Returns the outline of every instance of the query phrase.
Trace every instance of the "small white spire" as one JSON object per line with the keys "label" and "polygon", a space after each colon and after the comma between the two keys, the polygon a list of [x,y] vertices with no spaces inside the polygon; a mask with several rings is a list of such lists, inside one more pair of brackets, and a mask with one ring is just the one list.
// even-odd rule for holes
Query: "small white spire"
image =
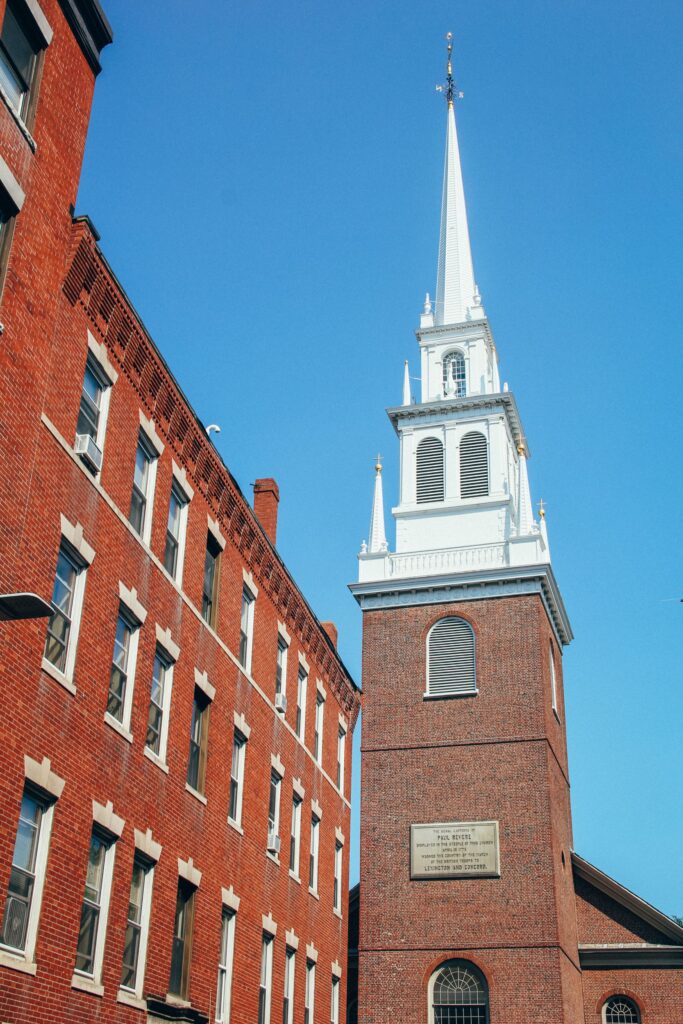
{"label": "small white spire", "polygon": [[410,381],[408,360],[405,360],[404,367],[403,394],[402,406],[409,406],[411,402]]}
{"label": "small white spire", "polygon": [[545,515],[545,506],[542,498],[539,503],[539,509],[540,531],[545,547],[547,561],[550,562],[550,553],[547,526]]}
{"label": "small white spire", "polygon": [[376,473],[373,502],[370,524],[368,554],[374,554],[387,551],[388,547],[385,533],[381,458],[378,454],[375,466]]}
{"label": "small white spire", "polygon": [[534,521],[533,516],[531,501],[527,467],[526,450],[524,444],[520,442],[518,446],[519,462],[519,483],[518,506],[518,536],[527,536],[531,534]]}

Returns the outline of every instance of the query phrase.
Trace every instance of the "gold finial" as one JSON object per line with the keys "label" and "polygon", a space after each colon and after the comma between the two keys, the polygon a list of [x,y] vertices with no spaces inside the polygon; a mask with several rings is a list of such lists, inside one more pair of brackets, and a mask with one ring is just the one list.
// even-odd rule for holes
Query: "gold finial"
{"label": "gold finial", "polygon": [[382,458],[381,454],[378,453],[376,459],[375,469],[377,473],[381,473],[382,471],[382,464],[381,460]]}
{"label": "gold finial", "polygon": [[520,442],[517,446],[517,450],[518,454],[526,456],[526,448],[524,443]]}
{"label": "gold finial", "polygon": [[539,515],[541,519],[544,519],[546,513],[545,508],[545,504],[543,500],[544,499],[540,499],[539,504]]}

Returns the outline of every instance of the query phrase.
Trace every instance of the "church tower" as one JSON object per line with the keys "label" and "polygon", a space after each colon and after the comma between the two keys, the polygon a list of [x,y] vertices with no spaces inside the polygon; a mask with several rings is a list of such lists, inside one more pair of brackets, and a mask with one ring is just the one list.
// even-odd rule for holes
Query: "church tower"
{"label": "church tower", "polygon": [[359,976],[359,1020],[364,1024],[482,1024],[578,1024],[583,1014],[571,856],[572,840],[562,678],[562,649],[573,637],[553,571],[543,509],[535,519],[527,474],[528,445],[514,396],[500,381],[497,349],[474,277],[456,126],[449,34],[445,160],[435,298],[426,297],[418,330],[421,390],[415,401],[406,363],[402,404],[387,411],[400,443],[400,495],[393,513],[396,526],[395,551],[389,550],[384,527],[381,464],[377,463],[370,535],[359,556],[359,581],[350,587],[363,609],[363,710]]}

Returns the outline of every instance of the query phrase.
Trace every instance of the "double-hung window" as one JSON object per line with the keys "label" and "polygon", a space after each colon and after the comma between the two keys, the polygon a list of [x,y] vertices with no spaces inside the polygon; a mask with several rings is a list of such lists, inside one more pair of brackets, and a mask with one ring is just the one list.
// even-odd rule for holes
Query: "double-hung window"
{"label": "double-hung window", "polygon": [[319,765],[322,761],[323,745],[323,731],[325,700],[325,696],[318,690],[316,697],[315,716],[314,747],[314,756]]}
{"label": "double-hung window", "polygon": [[208,750],[208,736],[210,701],[206,695],[196,686],[192,710],[190,736],[190,745],[187,774],[187,784],[197,792],[203,794],[205,789],[206,766]]}
{"label": "double-hung window", "polygon": [[45,875],[50,832],[52,823],[53,803],[41,794],[27,786],[23,792],[0,938],[2,945],[23,956],[29,961],[33,959],[42,892]]}
{"label": "double-hung window", "polygon": [[331,985],[331,1005],[330,1016],[331,1024],[340,1024],[339,1020],[340,1000],[340,983],[339,978],[333,975]]}
{"label": "double-hung window", "polygon": [[202,602],[202,615],[205,621],[214,628],[216,624],[219,572],[221,548],[213,534],[209,531],[207,535],[207,544],[205,556]]}
{"label": "double-hung window", "polygon": [[282,777],[275,769],[271,769],[271,776],[269,796],[268,827],[268,835],[267,846],[268,852],[276,856],[279,854],[280,844],[279,830],[280,814],[280,804]]}
{"label": "double-hung window", "polygon": [[158,453],[154,448],[144,432],[140,429],[136,452],[129,520],[133,528],[146,544],[150,542],[151,530],[153,499]]}
{"label": "double-hung window", "polygon": [[293,796],[290,835],[289,870],[292,875],[298,878],[299,874],[300,858],[301,825],[302,803],[302,799],[300,795],[295,792]]}
{"label": "double-hung window", "polygon": [[162,761],[165,757],[168,731],[168,724],[173,667],[173,662],[161,647],[157,646],[153,666],[152,679],[146,741],[147,748]]}
{"label": "double-hung window", "polygon": [[304,1024],[313,1024],[314,1020],[315,988],[315,976],[316,966],[314,961],[307,959],[306,964],[306,981],[305,994],[304,1017]]}
{"label": "double-hung window", "polygon": [[258,1009],[258,1024],[270,1024],[271,1016],[272,986],[272,959],[274,939],[272,934],[264,931],[262,941],[262,949]]}
{"label": "double-hung window", "polygon": [[86,466],[95,474],[101,469],[102,459],[112,381],[91,351],[87,357],[76,429],[75,448]]}
{"label": "double-hung window", "polygon": [[288,652],[288,642],[280,632],[278,636],[276,660],[275,689],[275,701],[277,710],[284,713],[286,709],[286,683]]}
{"label": "double-hung window", "polygon": [[154,863],[136,851],[134,859],[129,898],[120,987],[141,996],[145,967],[151,903],[151,896],[154,868]]}
{"label": "double-hung window", "polygon": [[245,585],[242,592],[240,623],[239,654],[239,661],[247,672],[251,672],[251,664],[255,597],[249,587]]}
{"label": "double-hung window", "polygon": [[120,607],[118,616],[115,636],[106,714],[128,730],[130,724],[134,679],[140,625],[124,607]]}
{"label": "double-hung window", "polygon": [[17,0],[7,0],[4,19],[0,36],[0,85],[11,102],[18,115],[27,123],[31,122],[35,107],[35,100],[41,51],[51,39],[51,32],[46,22],[39,25],[30,12],[28,6]]}
{"label": "double-hung window", "polygon": [[48,622],[44,660],[70,680],[73,674],[85,583],[85,578],[87,565],[64,539],[59,550],[52,600],[52,613]]}
{"label": "double-hung window", "polygon": [[165,545],[164,560],[164,567],[172,578],[178,582],[182,579],[182,573],[188,502],[187,497],[178,484],[174,481],[171,487]]}
{"label": "double-hung window", "polygon": [[76,975],[83,975],[99,982],[101,973],[115,850],[115,843],[111,837],[95,828],[91,836],[89,853],[77,946],[75,969]]}
{"label": "double-hung window", "polygon": [[229,802],[229,819],[236,827],[241,827],[242,811],[242,803],[244,784],[244,772],[247,738],[236,728],[234,733],[232,756]]}
{"label": "double-hung window", "polygon": [[340,722],[338,733],[337,760],[337,787],[343,795],[344,789],[345,765],[346,730]]}
{"label": "double-hung window", "polygon": [[191,961],[195,897],[196,889],[181,877],[178,881],[169,985],[169,992],[183,999],[187,999],[189,990],[190,965]]}
{"label": "double-hung window", "polygon": [[334,873],[333,908],[337,913],[341,914],[342,908],[342,892],[343,870],[343,845],[338,840],[335,844]]}
{"label": "double-hung window", "polygon": [[4,283],[5,271],[7,266],[13,231],[14,219],[17,212],[16,206],[10,200],[4,189],[0,187],[0,295]]}
{"label": "double-hung window", "polygon": [[232,908],[224,907],[222,913],[220,954],[219,958],[216,1009],[216,1020],[222,1024],[229,1024],[231,1007],[231,994],[235,939],[236,913]]}
{"label": "double-hung window", "polygon": [[320,818],[314,813],[311,819],[310,848],[309,859],[309,887],[310,891],[317,894],[318,888],[319,836]]}
{"label": "double-hung window", "polygon": [[284,988],[283,1005],[283,1013],[282,1018],[283,1024],[293,1024],[294,1020],[294,1002],[296,950],[287,945],[285,956]]}
{"label": "double-hung window", "polygon": [[299,667],[297,686],[296,728],[296,736],[303,742],[305,738],[305,723],[308,674],[303,665]]}
{"label": "double-hung window", "polygon": [[559,719],[557,689],[557,683],[553,648],[550,642],[549,649],[549,667],[551,687],[551,702],[552,710]]}

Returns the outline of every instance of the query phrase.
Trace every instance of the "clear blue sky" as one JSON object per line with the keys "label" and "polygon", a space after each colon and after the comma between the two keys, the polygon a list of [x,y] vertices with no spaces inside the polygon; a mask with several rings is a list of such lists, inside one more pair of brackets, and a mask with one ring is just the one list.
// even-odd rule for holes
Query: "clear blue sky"
{"label": "clear blue sky", "polygon": [[368,527],[374,452],[384,453],[387,510],[397,497],[397,443],[383,409],[400,400],[403,359],[417,372],[415,329],[424,292],[434,289],[446,109],[433,87],[443,77],[443,33],[454,31],[456,80],[465,93],[458,120],[476,275],[498,344],[502,374],[516,393],[531,448],[531,493],[546,500],[554,566],[577,637],[564,656],[575,849],[666,912],[683,914],[681,776],[682,670],[683,581],[681,573],[681,453],[683,166],[680,0],[465,0],[461,3],[283,0],[103,0],[117,37],[103,57],[77,210],[92,215],[108,257],[199,415],[222,426],[218,447],[247,494],[256,476],[274,475],[281,485],[280,549],[319,616],[337,621],[344,660],[360,679],[360,614],[345,585],[357,574],[355,556]]}

